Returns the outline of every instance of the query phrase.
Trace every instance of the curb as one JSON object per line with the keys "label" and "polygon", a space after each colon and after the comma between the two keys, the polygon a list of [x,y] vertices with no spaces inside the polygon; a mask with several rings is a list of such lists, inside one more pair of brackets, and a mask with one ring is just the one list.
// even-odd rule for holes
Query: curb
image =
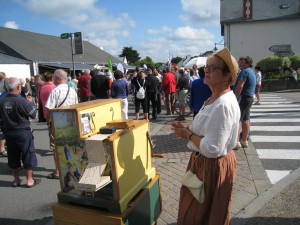
{"label": "curb", "polygon": [[294,182],[299,178],[300,178],[300,168],[298,168],[290,173],[290,174],[281,180],[276,183],[270,188],[266,191],[261,194],[249,204],[234,217],[232,218],[231,223],[233,225],[245,225],[251,218],[255,216],[256,213],[260,211],[263,207],[277,195]]}

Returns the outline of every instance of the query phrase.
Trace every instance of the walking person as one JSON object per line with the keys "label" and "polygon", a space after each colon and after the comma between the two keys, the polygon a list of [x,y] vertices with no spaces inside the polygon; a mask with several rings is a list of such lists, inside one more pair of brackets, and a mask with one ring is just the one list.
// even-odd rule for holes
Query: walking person
{"label": "walking person", "polygon": [[227,48],[220,50],[207,58],[205,69],[205,78],[204,82],[209,86],[212,92],[211,97],[207,100],[202,108],[193,120],[191,127],[185,126],[178,122],[172,122],[172,129],[176,136],[188,140],[187,147],[193,151],[188,164],[187,171],[192,171],[198,178],[204,182],[204,186],[205,196],[204,201],[198,202],[198,196],[193,195],[189,188],[183,185],[180,190],[180,194],[177,225],[230,225],[230,216],[231,198],[236,170],[236,159],[235,154],[232,150],[235,145],[238,134],[240,112],[237,100],[229,86],[235,83],[238,70],[238,66],[236,61]]}
{"label": "walking person", "polygon": [[57,153],[58,152],[54,149],[56,148],[54,136],[54,129],[53,131],[49,110],[51,109],[69,105],[77,104],[78,103],[78,99],[77,94],[74,89],[69,87],[67,84],[67,74],[64,70],[60,69],[58,69],[54,72],[53,77],[53,82],[56,86],[50,93],[50,94],[45,105],[48,111],[47,116],[47,122],[49,134],[50,142],[50,147],[53,152],[54,159],[55,165],[55,171],[51,173],[46,177],[49,179],[59,179],[59,161]]}
{"label": "walking person", "polygon": [[144,92],[144,97],[142,98],[137,96],[137,94],[142,86],[144,90],[146,92],[146,91],[149,86],[149,84],[147,80],[145,80],[145,75],[143,71],[139,71],[137,74],[137,75],[136,79],[132,80],[132,84],[134,87],[134,94],[135,98],[134,102],[135,106],[135,119],[137,120],[139,119],[139,115],[140,107],[141,105],[143,110],[144,115],[144,119],[148,119],[147,99],[147,95]]}
{"label": "walking person", "polygon": [[166,67],[166,72],[163,77],[162,80],[162,90],[164,91],[165,97],[165,102],[167,111],[166,115],[170,115],[174,114],[175,109],[176,91],[176,83],[177,85],[176,77],[173,72],[172,73],[170,67]]}
{"label": "walking person", "polygon": [[199,72],[199,76],[200,78],[193,81],[191,85],[190,92],[190,101],[189,103],[191,108],[193,112],[193,116],[194,118],[202,107],[204,103],[211,95],[211,91],[208,85],[204,83],[205,76],[204,67],[200,67],[198,71]]}
{"label": "walking person", "polygon": [[111,92],[112,98],[121,98],[122,100],[122,109],[123,119],[128,119],[128,103],[129,87],[128,83],[125,79],[121,79],[123,78],[123,74],[121,71],[117,70],[114,73],[114,77],[115,79],[112,83],[111,88]]}
{"label": "walking person", "polygon": [[180,68],[178,72],[179,72],[180,76],[177,83],[178,100],[179,110],[179,116],[174,120],[183,121],[185,120],[184,113],[185,115],[185,107],[187,102],[187,98],[189,93],[190,85],[190,79],[188,75],[186,74],[185,73],[184,68]]}
{"label": "walking person", "polygon": [[158,112],[157,105],[157,95],[159,87],[160,86],[159,81],[153,74],[151,69],[149,68],[145,71],[147,71],[147,77],[145,78],[149,83],[149,87],[148,87],[146,92],[147,94],[147,103],[148,115],[150,115],[150,103],[151,101],[152,109],[152,119],[155,120],[157,119],[157,110]]}
{"label": "walking person", "polygon": [[251,57],[248,56],[244,57],[240,57],[238,63],[240,70],[236,83],[233,89],[237,99],[238,99],[241,113],[240,123],[240,127],[241,137],[240,134],[235,149],[236,150],[242,147],[247,149],[248,145],[248,138],[250,130],[250,109],[253,103],[253,98],[255,90],[256,82],[256,77],[254,72],[252,69],[252,63],[253,61]]}
{"label": "walking person", "polygon": [[90,100],[90,90],[89,83],[91,79],[90,74],[90,70],[88,69],[83,69],[81,75],[78,79],[78,89],[80,98],[80,102],[86,102]]}
{"label": "walking person", "polygon": [[256,105],[260,105],[260,91],[262,79],[261,68],[258,66],[256,66],[255,69],[256,80],[255,95],[257,100],[255,104]]}
{"label": "walking person", "polygon": [[26,187],[30,188],[39,184],[42,180],[33,178],[33,170],[38,164],[35,151],[34,143],[34,139],[31,131],[29,118],[34,119],[36,116],[36,108],[32,96],[28,96],[27,99],[20,96],[21,86],[19,79],[15,77],[11,77],[6,80],[6,86],[8,90],[8,95],[0,100],[0,127],[4,134],[6,139],[8,162],[8,166],[11,168],[14,179],[12,183],[12,187],[19,187],[21,184],[21,179],[19,175],[19,169],[21,166],[20,158],[22,160],[23,166],[26,171]]}

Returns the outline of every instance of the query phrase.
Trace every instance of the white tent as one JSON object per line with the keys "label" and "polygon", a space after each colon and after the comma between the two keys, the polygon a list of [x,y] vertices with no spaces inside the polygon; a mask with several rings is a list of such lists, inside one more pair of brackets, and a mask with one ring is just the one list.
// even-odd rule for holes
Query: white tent
{"label": "white tent", "polygon": [[190,61],[189,60],[185,66],[184,64],[184,68],[191,69],[192,69],[192,67],[195,63],[197,66],[197,68],[201,67],[205,65],[206,65],[206,63],[207,57],[194,57],[196,58],[192,58]]}

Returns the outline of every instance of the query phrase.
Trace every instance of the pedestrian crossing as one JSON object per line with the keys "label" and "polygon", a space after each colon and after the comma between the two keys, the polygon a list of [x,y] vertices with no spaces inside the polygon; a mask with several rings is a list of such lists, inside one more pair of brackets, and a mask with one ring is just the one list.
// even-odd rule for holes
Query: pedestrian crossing
{"label": "pedestrian crossing", "polygon": [[250,132],[250,137],[256,149],[261,162],[266,171],[271,183],[274,184],[286,176],[292,171],[300,167],[300,105],[272,93],[261,93],[261,105],[254,105],[251,107]]}

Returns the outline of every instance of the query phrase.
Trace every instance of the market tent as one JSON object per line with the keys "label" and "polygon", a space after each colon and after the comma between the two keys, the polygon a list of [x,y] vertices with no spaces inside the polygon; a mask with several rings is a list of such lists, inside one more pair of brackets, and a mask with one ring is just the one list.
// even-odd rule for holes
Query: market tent
{"label": "market tent", "polygon": [[189,60],[185,66],[184,64],[184,68],[191,69],[192,69],[192,67],[195,63],[197,66],[197,68],[201,67],[205,65],[206,65],[206,63],[207,57],[194,57],[196,58],[192,58],[190,61]]}

